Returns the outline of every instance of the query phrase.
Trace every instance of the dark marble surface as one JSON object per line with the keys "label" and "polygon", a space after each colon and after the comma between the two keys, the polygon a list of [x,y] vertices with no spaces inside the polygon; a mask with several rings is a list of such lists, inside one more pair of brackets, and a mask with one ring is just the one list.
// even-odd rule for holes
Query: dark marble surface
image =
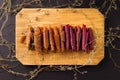
{"label": "dark marble surface", "polygon": [[[86,66],[82,68],[78,69],[81,71],[88,71],[88,73],[84,74],[79,74],[78,72],[77,76],[78,80],[120,80],[120,66],[116,67],[110,56],[110,54],[112,54],[112,58],[116,61],[114,62],[118,64],[116,65],[120,65],[120,50],[115,50],[114,47],[113,49],[109,43],[106,47],[105,45],[105,57],[101,63],[99,65],[95,66]],[[72,71],[42,71],[44,72],[40,72],[33,80],[73,80],[73,76],[74,72]],[[107,18],[105,20],[105,31],[107,32],[112,26],[112,29],[116,27],[120,27],[120,1],[116,1],[117,6],[117,10],[111,9],[107,15],[106,16]],[[2,32],[3,32],[3,37],[11,43],[15,43],[15,15],[12,14],[10,15],[5,27]],[[12,66],[13,67],[15,67],[11,69],[18,72],[27,73],[31,70],[35,69],[37,67],[35,66],[23,66],[20,62],[16,61],[14,62],[4,61],[0,61],[6,63]],[[22,76],[16,75],[9,73],[2,68],[0,66],[0,80],[25,80],[26,78]],[[7,56],[9,51],[8,47],[0,45],[0,55],[2,55],[2,57],[6,57]],[[51,0],[51,4],[53,5],[49,5],[49,2],[46,0],[44,1],[43,2],[43,6],[41,7],[49,7],[56,6],[56,2],[55,0]],[[89,0],[85,0],[82,5],[78,6],[72,6],[74,7],[78,7],[83,8],[90,7],[89,5],[90,1]],[[70,0],[72,2],[69,2],[69,0],[59,0],[60,1],[59,5],[62,5],[64,3],[70,4],[75,1],[74,0]],[[96,6],[100,7],[103,2],[102,0],[96,0],[95,2]],[[120,45],[119,39],[116,39],[114,42],[114,43],[119,49]],[[15,5],[21,2],[18,0],[12,0],[12,5]],[[24,7],[39,7],[34,4]],[[5,19],[4,17],[0,22],[0,28]],[[104,9],[100,11],[105,15],[106,9]],[[110,4],[110,1],[109,4],[104,8],[108,8]],[[68,5],[63,5],[65,6],[60,6],[63,7],[68,7]],[[108,42],[107,37],[104,37],[106,38],[105,43],[107,40]],[[118,31],[116,30],[114,30],[113,33]],[[0,0],[0,4],[2,1],[3,0]],[[104,34],[107,35],[107,33]],[[90,0],[93,1],[95,0]],[[93,7],[95,6],[94,4]],[[105,0],[107,1],[109,0]],[[109,47],[109,51],[108,49]]]}

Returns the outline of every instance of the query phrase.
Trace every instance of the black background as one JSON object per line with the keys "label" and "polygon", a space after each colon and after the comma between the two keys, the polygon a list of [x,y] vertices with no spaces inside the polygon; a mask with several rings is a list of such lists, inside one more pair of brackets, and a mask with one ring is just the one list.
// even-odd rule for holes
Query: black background
{"label": "black background", "polygon": [[[120,51],[118,50],[113,49],[109,43],[106,47],[105,45],[105,57],[101,63],[99,65],[95,66],[86,66],[82,68],[78,69],[81,71],[89,71],[85,74],[77,74],[77,76],[78,80],[120,80],[120,67],[115,65],[113,61],[110,56],[111,53],[113,58],[117,64],[118,65],[120,65]],[[72,71],[43,71],[45,72],[41,72],[32,80],[73,80],[73,76],[74,72]],[[106,16],[105,23],[105,30],[106,32],[109,31],[110,28],[120,27],[120,1],[116,1],[117,6],[117,10],[111,9]],[[4,38],[8,40],[9,42],[14,43],[15,43],[15,15],[11,14],[5,28],[3,30]],[[20,63],[18,61],[16,62],[11,62],[7,61],[4,63],[8,63],[8,64],[13,66],[14,68],[12,70],[24,73],[26,73],[31,70],[32,70],[37,67],[35,66],[24,66]],[[14,75],[7,72],[1,68],[0,69],[0,80],[23,80],[27,79],[22,76]],[[43,6],[41,7],[52,7],[56,6],[56,2],[55,0],[51,0],[51,4],[53,5],[49,5],[48,1],[46,0],[44,1],[43,2]],[[3,46],[0,46],[0,54],[2,54],[2,56],[6,56],[8,52],[8,51],[7,47]],[[74,7],[86,8],[90,7],[89,4],[90,1],[88,0],[84,0],[83,4],[80,6],[71,6]],[[95,5],[99,7],[103,2],[105,0],[96,0],[95,3]],[[106,11],[106,10],[110,4],[110,1],[102,11],[101,9],[101,14],[102,12],[104,16]],[[15,5],[22,2],[22,1],[17,0],[13,0],[12,3],[12,5]],[[116,46],[117,44],[119,48],[120,47],[119,44],[120,44],[119,40],[115,40],[114,43]],[[71,4],[67,2],[69,1],[64,0],[60,0],[61,4],[62,4],[66,3]],[[39,7],[34,4],[30,4],[32,5],[24,6],[27,7]],[[63,5],[65,6],[60,6],[63,7],[68,7],[72,5]],[[2,22],[1,20],[0,25],[1,27]],[[70,0],[73,2],[74,2],[74,0]],[[113,33],[117,31],[116,29]],[[106,41],[105,42],[107,41],[106,37],[105,36]],[[0,0],[0,4],[2,1]],[[107,33],[104,34],[107,35]],[[94,8],[94,5],[93,6]],[[4,22],[4,19],[3,20]],[[9,36],[6,36],[7,35]]]}

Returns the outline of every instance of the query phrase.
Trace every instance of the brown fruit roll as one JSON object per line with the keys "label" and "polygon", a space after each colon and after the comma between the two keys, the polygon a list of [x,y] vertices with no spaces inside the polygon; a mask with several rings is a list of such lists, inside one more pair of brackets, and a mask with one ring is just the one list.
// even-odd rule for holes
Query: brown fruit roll
{"label": "brown fruit roll", "polygon": [[45,27],[43,27],[43,41],[44,49],[47,50],[49,49],[49,30]]}
{"label": "brown fruit roll", "polygon": [[42,32],[40,28],[41,27],[36,27],[34,30],[34,41],[35,49],[37,52],[41,52],[42,50]]}
{"label": "brown fruit roll", "polygon": [[55,44],[57,51],[60,52],[60,37],[59,32],[57,27],[56,27],[52,30],[54,30],[54,34]]}
{"label": "brown fruit roll", "polygon": [[60,38],[61,42],[61,52],[64,52],[65,48],[65,34],[64,27],[62,26],[60,26],[59,29]]}
{"label": "brown fruit roll", "polygon": [[33,45],[32,45],[34,41],[34,29],[30,26],[28,29],[26,36],[26,45],[29,51],[29,49],[32,49]]}
{"label": "brown fruit roll", "polygon": [[53,30],[50,26],[49,31],[50,44],[51,51],[55,51],[55,47],[54,34]]}

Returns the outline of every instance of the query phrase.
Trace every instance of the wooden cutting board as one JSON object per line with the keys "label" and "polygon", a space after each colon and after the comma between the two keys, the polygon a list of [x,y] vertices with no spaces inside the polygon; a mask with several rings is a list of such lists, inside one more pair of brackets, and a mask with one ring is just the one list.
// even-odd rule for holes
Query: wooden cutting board
{"label": "wooden cutting board", "polygon": [[[27,65],[97,65],[104,57],[104,18],[102,14],[96,9],[90,8],[74,8],[76,9],[70,8],[32,8],[23,8],[16,16],[16,57],[22,64]],[[41,26],[39,27],[60,25],[62,24],[68,24],[75,25],[79,25],[81,26],[83,24],[87,25],[87,27],[91,27],[93,29],[96,42],[94,51],[87,53],[81,51],[79,52],[71,52],[71,51],[63,53],[54,53],[50,52],[44,53],[45,54],[35,52],[30,50],[28,51],[25,44],[21,44],[20,41],[20,39],[22,35],[26,30],[28,26],[29,25],[30,25],[34,27]]]}

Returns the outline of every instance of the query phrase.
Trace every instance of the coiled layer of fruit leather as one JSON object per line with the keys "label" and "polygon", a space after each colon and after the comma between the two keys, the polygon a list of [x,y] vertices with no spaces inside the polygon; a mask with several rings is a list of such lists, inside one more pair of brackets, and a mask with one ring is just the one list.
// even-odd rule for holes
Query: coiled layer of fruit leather
{"label": "coiled layer of fruit leather", "polygon": [[92,50],[94,49],[94,44],[95,42],[93,32],[91,28],[88,28],[89,41],[89,49]]}
{"label": "coiled layer of fruit leather", "polygon": [[57,27],[56,27],[52,30],[54,31],[54,35],[55,45],[58,53],[59,51],[60,53],[60,37],[59,32]]}
{"label": "coiled layer of fruit leather", "polygon": [[40,28],[41,27],[36,27],[34,30],[34,43],[35,49],[37,52],[41,52],[42,50],[42,44],[43,46],[42,41],[42,32]]}
{"label": "coiled layer of fruit leather", "polygon": [[61,44],[61,52],[64,52],[65,48],[65,35],[64,26],[60,26],[59,29],[60,38]]}
{"label": "coiled layer of fruit leather", "polygon": [[72,50],[75,51],[76,49],[76,34],[75,30],[71,25],[70,27],[70,42]]}
{"label": "coiled layer of fruit leather", "polygon": [[79,51],[81,46],[81,28],[78,26],[76,30],[76,43],[77,51]]}
{"label": "coiled layer of fruit leather", "polygon": [[85,43],[85,52],[87,52],[89,48],[88,45],[88,31],[86,31],[86,35],[85,38],[86,36]]}
{"label": "coiled layer of fruit leather", "polygon": [[51,51],[55,51],[55,47],[54,34],[53,30],[50,26],[49,30],[49,34],[50,42],[50,47]]}
{"label": "coiled layer of fruit leather", "polygon": [[44,49],[47,50],[49,49],[49,32],[47,28],[45,27],[43,27],[43,41]]}
{"label": "coiled layer of fruit leather", "polygon": [[30,25],[27,30],[28,30],[26,34],[26,45],[28,49],[31,49],[33,47],[32,43],[33,45],[34,39],[34,30]]}
{"label": "coiled layer of fruit leather", "polygon": [[83,24],[82,29],[82,50],[85,51],[86,49],[86,33],[87,29],[86,31],[86,25]]}
{"label": "coiled layer of fruit leather", "polygon": [[66,24],[68,25],[65,25],[65,33],[66,45],[66,50],[70,50],[70,25]]}

